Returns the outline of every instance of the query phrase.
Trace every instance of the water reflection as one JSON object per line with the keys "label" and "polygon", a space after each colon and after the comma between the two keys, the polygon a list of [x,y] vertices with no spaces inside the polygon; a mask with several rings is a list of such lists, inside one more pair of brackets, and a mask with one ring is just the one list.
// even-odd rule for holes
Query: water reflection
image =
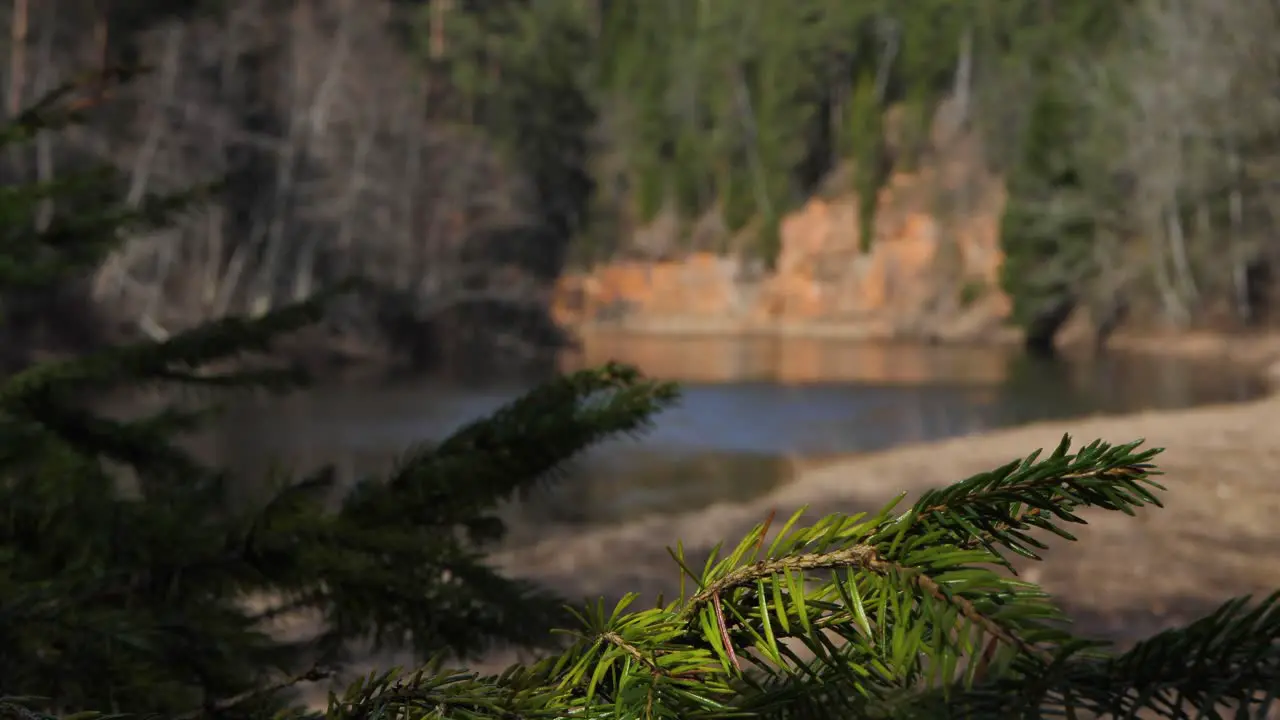
{"label": "water reflection", "polygon": [[[1115,355],[1088,361],[1037,361],[1003,347],[951,347],[789,339],[589,337],[580,349],[561,358],[566,371],[612,359],[635,363],[649,374],[685,382],[683,404],[659,418],[654,430],[640,442],[616,442],[588,454],[554,490],[508,511],[518,536],[556,524],[608,522],[625,517],[693,509],[713,502],[753,497],[793,477],[797,459],[874,450],[904,443],[955,436],[1036,420],[1150,408],[1172,408],[1255,397],[1262,389],[1256,381],[1220,367],[1165,358]],[[412,443],[435,439],[512,399],[535,381],[531,378],[508,378],[477,385],[440,378],[416,378],[376,384],[326,386],[285,399],[247,401],[233,406],[216,429],[198,443],[203,454],[251,478],[275,458],[300,471],[333,461],[345,479],[384,469]]]}
{"label": "water reflection", "polygon": [[729,499],[754,497],[765,493],[794,476],[796,462],[785,456],[746,452],[656,453],[645,448],[631,447],[616,452],[594,454],[564,482],[553,485],[544,494],[506,508],[503,514],[512,530],[509,541],[519,543],[538,536],[549,526],[574,526],[611,523],[648,514],[676,514]]}
{"label": "water reflection", "polygon": [[613,358],[637,364],[651,375],[697,383],[719,383],[755,380],[785,385],[853,382],[881,385],[928,384],[944,379],[967,383],[996,384],[1006,378],[1006,365],[1014,356],[1007,347],[970,345],[936,345],[851,341],[816,338],[740,337],[665,337],[601,333],[584,336],[579,348],[562,354],[561,367],[567,371],[593,365]]}

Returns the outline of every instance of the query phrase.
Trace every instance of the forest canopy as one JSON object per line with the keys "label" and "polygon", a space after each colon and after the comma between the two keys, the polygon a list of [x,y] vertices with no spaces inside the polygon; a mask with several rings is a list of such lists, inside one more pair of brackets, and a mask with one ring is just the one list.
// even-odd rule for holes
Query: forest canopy
{"label": "forest canopy", "polygon": [[[92,3],[88,0],[16,0],[0,10],[10,29],[8,112],[84,70],[107,63],[140,61],[155,69],[82,132],[10,154],[7,177],[47,180],[99,159],[117,167],[127,199],[226,177],[230,189],[204,215],[134,240],[98,272],[89,293],[114,323],[155,338],[227,312],[261,312],[304,297],[341,277],[359,273],[386,291],[378,308],[329,321],[354,336],[389,328],[413,337],[415,323],[537,325],[548,283],[568,267],[625,257],[666,257],[694,250],[726,253],[766,268],[778,257],[780,220],[810,198],[835,192],[857,198],[862,241],[871,241],[878,192],[893,174],[936,161],[933,131],[940,123],[962,129],[1009,192],[1000,231],[1014,319],[1034,334],[1052,334],[1064,309],[1087,308],[1105,322],[1126,315],[1181,327],[1204,321],[1247,326],[1267,320],[1276,199],[1275,15],[1269,0],[1137,0],[1054,3],[1037,0],[662,0],[406,0],[277,2]],[[638,233],[658,218],[670,220],[675,233]]]}

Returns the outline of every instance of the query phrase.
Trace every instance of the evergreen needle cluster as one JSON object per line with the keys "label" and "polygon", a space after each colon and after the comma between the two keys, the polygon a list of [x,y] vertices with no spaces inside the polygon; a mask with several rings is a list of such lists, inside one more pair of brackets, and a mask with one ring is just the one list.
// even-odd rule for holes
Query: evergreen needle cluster
{"label": "evergreen needle cluster", "polygon": [[1083,523],[1075,512],[1087,507],[1131,513],[1143,505],[1158,505],[1151,461],[1158,451],[1095,442],[1072,453],[1067,438],[1045,459],[1038,454],[927,494],[903,512],[894,513],[895,502],[873,515],[831,515],[805,527],[794,514],[770,540],[769,521],[759,525],[728,553],[714,552],[700,571],[690,566],[679,549],[672,553],[687,583],[678,600],[653,608],[630,611],[631,596],[609,609],[599,603],[579,610],[568,648],[541,662],[488,678],[432,666],[413,674],[372,676],[330,700],[326,718],[393,716],[419,718],[897,718],[1136,717],[1141,712],[1173,717],[1262,717],[1280,696],[1280,593],[1256,602],[1237,598],[1196,623],[1161,633],[1124,652],[1073,636],[1062,613],[1042,590],[1005,572],[1012,554],[1035,559],[1048,535],[1073,539],[1064,526]]}
{"label": "evergreen needle cluster", "polygon": [[[434,446],[413,449],[390,475],[336,489],[331,470],[284,482],[266,501],[246,507],[227,501],[228,476],[195,460],[177,442],[205,416],[177,406],[128,422],[90,413],[85,398],[148,384],[288,388],[298,380],[293,373],[214,371],[317,317],[325,297],[252,320],[232,319],[206,325],[164,342],[143,342],[30,366],[0,381],[0,718],[101,717],[87,711],[172,718],[351,720],[453,718],[996,718],[1066,716],[1261,717],[1280,693],[1280,596],[1234,600],[1189,626],[1166,631],[1124,652],[1074,636],[1063,613],[1042,590],[1010,573],[1013,555],[1035,560],[1050,540],[1067,540],[1085,508],[1125,512],[1158,503],[1153,450],[1096,442],[1073,451],[1067,438],[1044,458],[1039,453],[927,494],[900,511],[903,498],[873,514],[832,515],[807,525],[799,512],[773,530],[770,517],[729,550],[718,548],[699,568],[678,546],[671,554],[683,580],[678,599],[639,609],[630,595],[611,609],[600,602],[566,612],[552,594],[498,574],[484,562],[485,545],[502,535],[494,504],[551,477],[579,452],[609,437],[641,431],[652,416],[678,399],[675,388],[616,364],[556,379]],[[113,250],[131,227],[163,222],[192,198],[154,198],[126,212],[107,177],[13,186],[1,190],[0,290],[5,311],[32,302],[29,291],[74,278]],[[427,663],[421,670],[370,675],[330,699],[323,710],[288,707],[291,686],[327,677],[351,640],[412,647]],[[0,135],[8,147],[72,121],[83,101],[70,86],[19,118]],[[547,658],[490,677],[450,668],[443,657],[472,657],[496,641],[549,648]],[[319,616],[322,632],[304,642],[286,642],[270,634],[270,618],[307,611]],[[37,206],[53,199],[52,221],[38,222]],[[137,478],[136,487],[122,487],[120,465]],[[544,631],[564,627],[554,645]]]}

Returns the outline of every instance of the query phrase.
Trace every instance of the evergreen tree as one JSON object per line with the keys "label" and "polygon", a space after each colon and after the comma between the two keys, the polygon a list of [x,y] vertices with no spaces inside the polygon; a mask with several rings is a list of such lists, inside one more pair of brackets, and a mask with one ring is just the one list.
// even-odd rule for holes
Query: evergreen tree
{"label": "evergreen tree", "polygon": [[[316,319],[330,294],[255,319],[227,318],[160,342],[144,341],[25,367],[0,381],[0,689],[45,697],[45,709],[93,708],[169,714],[211,708],[284,677],[311,677],[341,661],[349,640],[372,638],[380,645],[409,646],[424,658],[442,653],[469,658],[497,641],[535,647],[549,642],[548,629],[564,614],[559,600],[527,583],[505,579],[484,563],[483,550],[504,532],[492,511],[498,501],[550,477],[581,450],[613,435],[635,431],[675,397],[671,386],[645,381],[630,369],[612,366],[559,378],[434,446],[413,449],[388,478],[367,478],[346,492],[334,487],[331,468],[303,478],[262,478],[276,488],[265,502],[246,509],[229,501],[227,474],[199,463],[177,442],[208,415],[179,405],[127,422],[92,413],[85,401],[106,392],[137,390],[147,386],[290,389],[306,380],[289,369],[221,370],[269,349],[273,340]],[[215,187],[177,196],[148,198],[134,210],[122,202],[116,179],[105,169],[47,184],[15,184],[0,189],[0,289],[6,311],[29,303],[33,293],[78,278],[98,264],[132,232],[163,224]],[[0,130],[0,148],[16,147],[78,121],[96,100],[68,85]],[[292,612],[319,615],[323,632],[306,643],[286,643],[269,634],[269,620]],[[44,199],[55,198],[52,220],[38,224],[38,209]],[[232,717],[275,705],[252,703],[225,713]]]}
{"label": "evergreen tree", "polygon": [[552,276],[562,270],[568,244],[583,230],[595,189],[595,179],[589,174],[590,135],[597,119],[590,88],[591,44],[581,3],[554,2],[529,3],[518,0],[499,0],[475,5],[463,4],[449,19],[449,54],[436,61],[446,69],[476,121],[505,153],[514,168],[529,178],[533,191],[532,206],[538,217],[538,231],[513,240],[531,265]]}
{"label": "evergreen tree", "polygon": [[1080,173],[1073,165],[1069,126],[1073,116],[1054,88],[1044,87],[1033,104],[1023,142],[1023,158],[1007,179],[1009,200],[1001,220],[1000,238],[1005,257],[1000,269],[1002,285],[1013,301],[1013,319],[1025,329],[1027,349],[1039,354],[1051,353],[1056,333],[1079,303],[1083,283],[1092,262],[1093,221],[1071,200],[1081,189]]}
{"label": "evergreen tree", "polygon": [[1008,199],[1000,230],[1000,242],[1006,258],[1001,268],[1001,284],[1013,301],[1013,320],[1025,330],[1027,348],[1040,355],[1052,351],[1055,335],[1078,305],[1088,299],[1090,280],[1096,276],[1095,238],[1097,205],[1088,202],[1087,185],[1092,171],[1082,147],[1088,140],[1090,117],[1067,68],[1076,57],[1103,49],[1120,23],[1126,2],[1083,2],[1058,8],[1045,4],[1010,4],[1011,16],[997,22],[1009,28],[1005,33],[988,28],[988,42],[1009,61],[1025,64],[1022,92],[1029,98],[1006,180]]}
{"label": "evergreen tree", "polygon": [[[557,208],[589,195],[593,185],[614,189],[623,197],[617,212],[632,224],[646,223],[665,210],[687,221],[716,210],[732,232],[757,222],[756,245],[745,249],[769,264],[777,258],[779,221],[786,212],[803,203],[842,160],[854,159],[868,228],[890,163],[884,145],[882,116],[892,104],[908,106],[908,148],[921,148],[927,119],[953,64],[960,36],[955,3],[940,0],[905,9],[884,0],[826,0],[660,3],[502,0],[456,4],[445,22],[450,44],[448,65],[470,103],[482,108],[485,128],[497,142],[515,149],[521,167],[544,192],[560,193],[547,204]],[[585,162],[581,136],[590,132],[594,159],[608,158],[596,168]],[[542,189],[558,177],[564,190]],[[591,240],[609,246],[613,238]]]}

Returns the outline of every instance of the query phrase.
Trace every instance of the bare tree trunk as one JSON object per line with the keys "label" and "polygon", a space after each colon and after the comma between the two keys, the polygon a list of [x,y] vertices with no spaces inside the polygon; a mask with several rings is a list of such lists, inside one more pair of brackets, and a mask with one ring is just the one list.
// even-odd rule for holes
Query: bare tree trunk
{"label": "bare tree trunk", "polygon": [[973,27],[969,26],[965,30],[960,43],[960,48],[953,89],[956,106],[955,126],[957,130],[964,128],[969,119],[972,99],[973,32]]}
{"label": "bare tree trunk", "polygon": [[[422,240],[418,235],[418,230],[416,202],[422,180],[422,155],[423,151],[421,134],[410,131],[404,172],[407,180],[402,186],[399,200],[403,217],[402,226],[401,243],[405,257],[413,259],[412,263],[406,261],[405,265],[412,273],[403,279],[407,290],[414,284],[413,280],[415,275],[419,284],[430,268],[424,267],[422,254],[419,250]],[[425,83],[415,83],[416,92],[409,96],[408,108],[404,112],[410,118],[424,111],[423,105],[425,101]]]}
{"label": "bare tree trunk", "polygon": [[313,141],[320,139],[327,130],[331,109],[344,74],[346,62],[350,53],[351,37],[351,12],[353,8],[353,0],[340,0],[341,9],[337,32],[333,49],[329,56],[327,69],[310,110],[309,116]]}
{"label": "bare tree trunk", "polygon": [[[326,71],[307,114],[311,133],[307,144],[311,147],[320,147],[328,130],[331,108],[345,72],[345,65],[350,52],[351,12],[353,8],[353,0],[341,0],[337,34]],[[320,238],[316,232],[309,232],[301,239],[292,287],[292,296],[295,301],[301,301],[313,293],[316,257],[319,251]]]}
{"label": "bare tree trunk", "polygon": [[200,254],[198,261],[201,279],[200,297],[201,311],[208,313],[213,310],[220,295],[220,287],[228,278],[222,274],[222,260],[225,253],[225,213],[221,204],[214,204],[209,210],[206,223],[204,252]]}
{"label": "bare tree trunk", "polygon": [[307,59],[302,57],[300,47],[300,36],[311,20],[308,3],[299,3],[295,8],[291,21],[290,44],[290,67],[287,77],[281,79],[281,83],[287,87],[288,103],[287,136],[284,140],[284,149],[277,161],[277,170],[271,214],[268,223],[262,262],[254,284],[254,295],[250,310],[252,315],[259,316],[268,312],[274,307],[277,288],[290,221],[297,166],[304,152],[305,137],[302,126],[306,119],[304,89],[309,85],[306,81]]}
{"label": "bare tree trunk", "polygon": [[755,121],[753,105],[749,86],[740,67],[734,75],[737,102],[741,120],[746,131],[748,154],[753,180],[753,187],[757,204],[765,217],[774,217],[773,204],[767,186],[766,174],[758,150],[758,145],[755,141],[758,131]]}
{"label": "bare tree trunk", "polygon": [[[1167,249],[1168,243],[1162,241],[1158,233],[1147,231],[1152,258],[1152,262],[1155,272],[1154,281],[1159,295],[1164,316],[1176,326],[1183,326],[1188,322],[1189,314],[1177,289],[1170,273]],[[1151,222],[1146,227],[1153,229],[1159,226],[1159,222]]]}
{"label": "bare tree trunk", "polygon": [[[412,289],[415,277],[419,275],[416,231],[412,219],[414,212],[414,199],[420,190],[421,151],[420,146],[421,140],[409,135],[403,165],[398,170],[406,180],[401,191],[388,198],[390,206],[395,207],[401,217],[396,242],[397,254],[401,259],[393,276],[396,288],[408,291]],[[394,111],[403,120],[422,110],[418,106],[416,93],[407,90],[401,97]]]}
{"label": "bare tree trunk", "polygon": [[900,49],[901,37],[901,29],[893,19],[882,19],[879,24],[884,43],[880,57],[876,67],[875,86],[875,102],[878,107],[883,105],[887,96],[889,82],[893,65],[895,64]]}
{"label": "bare tree trunk", "polygon": [[151,121],[148,125],[142,146],[135,155],[132,167],[130,185],[126,198],[129,205],[137,208],[146,194],[159,146],[168,128],[164,115],[164,108],[173,103],[181,62],[181,49],[185,30],[180,23],[173,23],[166,33],[166,45],[161,73],[162,93],[158,102],[153,104]]}
{"label": "bare tree trunk", "polygon": [[447,39],[446,26],[447,18],[452,8],[453,0],[431,0],[431,33],[429,47],[429,55],[433,60],[443,58],[447,50]]}
{"label": "bare tree trunk", "polygon": [[1232,147],[1228,154],[1228,169],[1231,179],[1231,189],[1228,196],[1228,236],[1235,309],[1238,319],[1247,325],[1253,321],[1253,314],[1248,285],[1247,269],[1249,260],[1242,246],[1243,198],[1239,183],[1240,173],[1240,157],[1232,142]]}
{"label": "bare tree trunk", "polygon": [[[41,35],[39,47],[39,68],[36,81],[36,92],[42,95],[52,90],[54,86],[54,76],[53,47],[57,17],[58,0],[46,0],[45,5],[46,12],[42,24],[44,30]],[[40,133],[36,139],[36,169],[38,182],[49,183],[54,180],[54,156],[53,139],[50,133]],[[52,221],[56,208],[54,199],[50,197],[41,201],[37,214],[36,223],[37,230],[44,231]]]}
{"label": "bare tree trunk", "polygon": [[[202,310],[206,317],[220,317],[226,314],[238,291],[246,260],[248,243],[228,244],[226,234],[226,213],[221,203],[211,209],[206,225],[206,242],[203,249],[200,273],[203,279],[201,298]],[[222,52],[218,62],[217,75],[221,89],[217,96],[220,103],[235,104],[241,99],[231,91],[242,46],[243,23],[233,9],[226,17]],[[230,170],[227,165],[230,130],[230,120],[224,117],[220,122],[216,122],[212,129],[212,147],[216,148],[215,171],[222,177]]]}
{"label": "bare tree trunk", "polygon": [[[16,117],[22,108],[24,87],[26,79],[25,57],[28,29],[28,0],[14,0],[13,5],[10,32],[10,51],[6,107],[8,118]],[[11,147],[5,154],[11,172],[18,176],[24,172],[23,154],[19,147]]]}
{"label": "bare tree trunk", "polygon": [[28,0],[14,0],[10,33],[11,40],[9,81],[6,107],[9,117],[16,117],[21,109],[23,98],[23,91],[26,78],[25,55],[29,25],[28,20]]}
{"label": "bare tree trunk", "polygon": [[1199,292],[1194,279],[1187,253],[1185,233],[1183,227],[1178,208],[1174,205],[1165,209],[1165,219],[1178,292],[1184,301],[1184,305],[1193,306],[1199,301]]}
{"label": "bare tree trunk", "polygon": [[106,73],[109,67],[110,49],[110,34],[109,23],[111,0],[97,0],[97,15],[94,27],[94,42],[93,47],[96,53],[95,61],[100,74],[100,80],[96,95],[102,95],[105,91]]}
{"label": "bare tree trunk", "polygon": [[[167,277],[173,269],[177,242],[175,237],[158,242],[146,237],[132,238],[121,251],[112,255],[98,271],[95,283],[95,296],[109,295],[118,299],[126,299],[131,289],[138,288],[144,292],[140,307],[135,309],[139,326],[155,340],[169,337],[169,332],[157,315],[163,303]],[[175,23],[167,30],[161,73],[161,91],[151,102],[150,119],[141,145],[132,157],[129,186],[125,200],[132,207],[138,207],[146,195],[161,144],[168,129],[164,108],[173,103],[181,61],[181,52],[184,29],[181,24]],[[137,268],[151,268],[142,282],[131,275]],[[177,231],[168,231],[165,235],[172,235]]]}
{"label": "bare tree trunk", "polygon": [[345,269],[348,274],[363,273],[366,268],[361,265],[354,264],[354,224],[356,216],[356,207],[363,192],[366,181],[367,166],[374,139],[372,133],[364,133],[357,139],[351,168],[348,177],[345,194],[338,204],[341,209],[338,229],[337,246],[343,257],[348,259],[349,264]]}

